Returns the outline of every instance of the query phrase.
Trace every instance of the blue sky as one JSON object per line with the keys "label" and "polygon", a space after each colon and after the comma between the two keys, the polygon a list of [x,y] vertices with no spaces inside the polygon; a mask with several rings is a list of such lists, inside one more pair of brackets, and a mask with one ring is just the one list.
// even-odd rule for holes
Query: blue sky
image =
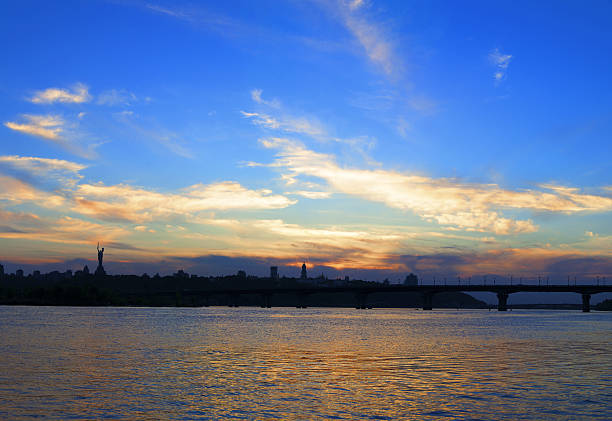
{"label": "blue sky", "polygon": [[237,271],[249,261],[274,264],[295,266],[303,260],[332,274],[361,273],[374,279],[413,271],[425,277],[441,274],[468,276],[520,274],[524,276],[610,276],[612,269],[612,192],[611,167],[612,98],[609,86],[612,44],[609,28],[612,6],[607,2],[512,2],[440,2],[312,1],[296,2],[195,2],[131,1],[19,2],[0,6],[0,43],[5,59],[0,69],[0,243],[3,262],[60,267],[81,264],[81,259],[96,259],[91,251],[99,239],[107,247],[109,264],[129,273],[161,261],[172,272],[178,264],[191,271]]}

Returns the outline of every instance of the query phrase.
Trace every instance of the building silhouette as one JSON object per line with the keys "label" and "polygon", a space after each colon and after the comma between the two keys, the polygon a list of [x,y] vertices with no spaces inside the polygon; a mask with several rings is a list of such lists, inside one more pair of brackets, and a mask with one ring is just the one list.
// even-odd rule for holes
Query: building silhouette
{"label": "building silhouette", "polygon": [[303,280],[306,280],[307,278],[307,268],[304,261],[301,270],[301,276],[299,277]]}
{"label": "building silhouette", "polygon": [[277,266],[271,266],[270,269],[270,278],[274,280],[278,280],[279,279],[278,268]]}
{"label": "building silhouette", "polygon": [[407,275],[404,281],[404,285],[409,286],[417,286],[418,284],[418,278],[415,274],[411,273],[408,275]]}

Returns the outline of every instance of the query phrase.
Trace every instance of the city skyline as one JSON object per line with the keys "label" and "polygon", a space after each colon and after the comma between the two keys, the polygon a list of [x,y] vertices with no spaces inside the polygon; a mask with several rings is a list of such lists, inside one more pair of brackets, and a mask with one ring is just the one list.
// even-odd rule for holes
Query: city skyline
{"label": "city skyline", "polygon": [[6,63],[0,71],[0,110],[2,142],[0,157],[0,263],[46,269],[80,269],[98,242],[105,250],[105,267],[116,273],[142,273],[148,266],[211,275],[245,270],[260,276],[270,265],[295,267],[296,277],[303,261],[316,270],[380,280],[392,274],[483,276],[612,276],[612,189],[609,133],[612,128],[611,100],[607,87],[612,37],[606,29],[611,6],[602,1],[585,8],[577,4],[531,5],[527,15],[516,5],[379,2],[359,0],[332,2],[205,4],[136,1],[45,4],[23,2],[3,5],[0,20]]}

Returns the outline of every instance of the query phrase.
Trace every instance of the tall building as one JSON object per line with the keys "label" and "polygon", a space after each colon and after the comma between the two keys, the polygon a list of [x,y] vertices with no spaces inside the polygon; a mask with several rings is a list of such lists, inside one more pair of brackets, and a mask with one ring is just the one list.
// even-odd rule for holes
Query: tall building
{"label": "tall building", "polygon": [[418,278],[415,274],[411,273],[408,275],[407,275],[404,281],[404,285],[409,286],[417,286],[418,284]]}
{"label": "tall building", "polygon": [[270,278],[274,280],[275,280],[279,279],[278,268],[277,266],[271,266],[270,269]]}
{"label": "tall building", "polygon": [[299,277],[303,280],[306,280],[307,278],[307,268],[304,261],[301,270],[301,276]]}

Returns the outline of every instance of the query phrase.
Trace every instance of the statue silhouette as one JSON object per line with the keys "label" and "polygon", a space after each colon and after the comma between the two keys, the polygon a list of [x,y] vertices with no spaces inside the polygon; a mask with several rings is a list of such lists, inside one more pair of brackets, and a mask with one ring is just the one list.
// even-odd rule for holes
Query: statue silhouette
{"label": "statue silhouette", "polygon": [[97,248],[98,253],[98,257],[99,267],[102,267],[103,259],[104,248],[100,249],[99,244],[99,242]]}
{"label": "statue silhouette", "polygon": [[100,249],[99,245],[99,241],[97,246],[98,256],[98,266],[95,272],[96,276],[101,276],[106,274],[104,269],[103,266],[103,260],[104,248]]}

